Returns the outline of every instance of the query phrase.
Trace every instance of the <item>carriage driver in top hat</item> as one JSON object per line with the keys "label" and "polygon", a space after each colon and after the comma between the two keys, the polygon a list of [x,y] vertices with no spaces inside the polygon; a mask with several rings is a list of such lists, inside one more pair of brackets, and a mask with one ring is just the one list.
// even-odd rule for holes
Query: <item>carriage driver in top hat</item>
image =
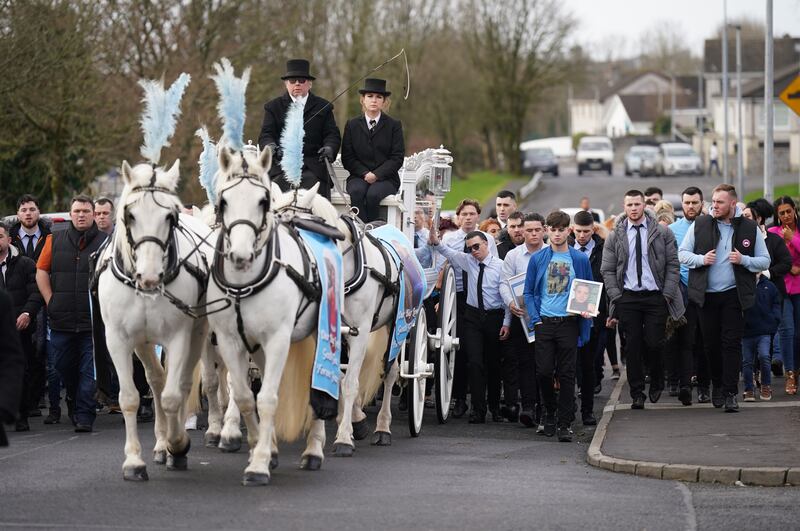
{"label": "carriage driver in top hat", "polygon": [[315,77],[310,74],[309,61],[302,59],[287,60],[286,73],[281,77],[287,91],[281,96],[267,102],[264,106],[264,115],[259,140],[260,148],[270,146],[273,151],[272,167],[269,173],[270,177],[278,183],[282,190],[287,191],[290,185],[285,181],[280,164],[282,154],[279,147],[288,109],[292,102],[300,102],[304,107],[304,127],[303,166],[300,188],[309,189],[319,181],[319,193],[329,199],[332,184],[324,162],[326,158],[330,161],[335,160],[340,148],[341,136],[334,117],[333,106],[330,102],[311,93],[312,83]]}

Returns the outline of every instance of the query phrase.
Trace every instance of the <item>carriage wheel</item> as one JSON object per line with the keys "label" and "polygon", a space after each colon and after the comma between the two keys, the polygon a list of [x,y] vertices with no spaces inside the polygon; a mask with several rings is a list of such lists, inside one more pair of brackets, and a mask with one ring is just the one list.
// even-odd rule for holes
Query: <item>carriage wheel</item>
{"label": "carriage wheel", "polygon": [[448,264],[443,276],[438,315],[438,347],[436,351],[435,377],[436,397],[436,410],[439,423],[446,423],[449,418],[455,361],[458,345],[456,319],[456,293],[455,276],[452,268]]}
{"label": "carriage wheel", "polygon": [[[417,316],[416,322],[406,341],[408,364],[408,374],[414,374],[425,370],[427,359],[427,329],[425,311],[421,308]],[[421,431],[424,411],[425,390],[427,378],[421,376],[408,380],[406,398],[408,402],[408,423],[411,436],[418,437]]]}

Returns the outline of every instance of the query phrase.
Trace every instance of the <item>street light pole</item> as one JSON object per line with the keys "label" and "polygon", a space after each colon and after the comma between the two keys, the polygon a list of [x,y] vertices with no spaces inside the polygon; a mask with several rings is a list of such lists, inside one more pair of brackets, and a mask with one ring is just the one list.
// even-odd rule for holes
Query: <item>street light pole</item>
{"label": "street light pole", "polygon": [[729,183],[728,164],[728,149],[729,141],[728,118],[728,55],[727,14],[727,0],[723,0],[723,16],[722,39],[722,87],[723,109],[723,126],[724,130],[722,166],[723,180]]}
{"label": "street light pole", "polygon": [[764,162],[764,197],[772,203],[774,190],[773,183],[773,127],[774,123],[773,114],[773,4],[772,0],[766,0],[765,57],[765,78],[764,93],[765,115]]}
{"label": "street light pole", "polygon": [[676,104],[675,85],[675,81],[674,74],[670,74],[671,86],[671,95],[670,118],[670,131],[671,141],[674,142],[676,141],[676,137],[675,133],[676,129],[675,122],[675,108]]}
{"label": "street light pole", "polygon": [[741,79],[742,65],[741,34],[741,25],[736,25],[736,47],[737,91],[737,175],[736,186],[739,193],[744,194],[745,190],[743,167],[743,151],[742,98],[742,77]]}

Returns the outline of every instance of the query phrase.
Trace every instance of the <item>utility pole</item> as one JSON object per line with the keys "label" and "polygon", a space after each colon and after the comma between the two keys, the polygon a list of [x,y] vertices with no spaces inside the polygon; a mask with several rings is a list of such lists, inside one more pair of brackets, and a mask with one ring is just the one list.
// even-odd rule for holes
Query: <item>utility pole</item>
{"label": "utility pole", "polygon": [[727,0],[723,0],[723,16],[722,39],[722,86],[724,134],[722,156],[722,170],[724,182],[729,182],[728,163],[729,136],[728,123],[728,60],[727,7]]}
{"label": "utility pole", "polygon": [[670,74],[671,88],[671,95],[670,118],[670,133],[671,141],[674,142],[676,141],[676,137],[675,132],[676,131],[675,120],[676,94],[675,96],[675,79],[674,74]]}
{"label": "utility pole", "polygon": [[773,128],[774,124],[773,111],[773,4],[772,0],[766,0],[766,14],[765,51],[765,78],[764,93],[765,115],[764,162],[764,196],[768,201],[772,202],[774,193],[773,178]]}
{"label": "utility pole", "polygon": [[700,143],[699,151],[701,155],[701,159],[703,160],[704,174],[706,169],[708,166],[708,162],[705,157],[704,132],[705,125],[704,114],[704,97],[703,74],[703,68],[702,66],[698,73],[698,101],[699,121]]}
{"label": "utility pole", "polygon": [[742,76],[741,78],[742,64],[741,33],[741,25],[736,25],[736,47],[737,91],[737,172],[736,187],[740,194],[745,194],[745,182],[743,170],[743,128],[742,121],[743,117],[742,110]]}

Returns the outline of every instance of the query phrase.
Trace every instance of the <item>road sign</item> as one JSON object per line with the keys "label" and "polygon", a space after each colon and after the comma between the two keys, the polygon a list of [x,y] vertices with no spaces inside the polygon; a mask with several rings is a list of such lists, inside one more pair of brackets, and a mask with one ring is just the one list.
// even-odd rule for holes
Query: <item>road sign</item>
{"label": "road sign", "polygon": [[798,75],[780,95],[779,98],[791,109],[798,115],[800,116],[800,75]]}

